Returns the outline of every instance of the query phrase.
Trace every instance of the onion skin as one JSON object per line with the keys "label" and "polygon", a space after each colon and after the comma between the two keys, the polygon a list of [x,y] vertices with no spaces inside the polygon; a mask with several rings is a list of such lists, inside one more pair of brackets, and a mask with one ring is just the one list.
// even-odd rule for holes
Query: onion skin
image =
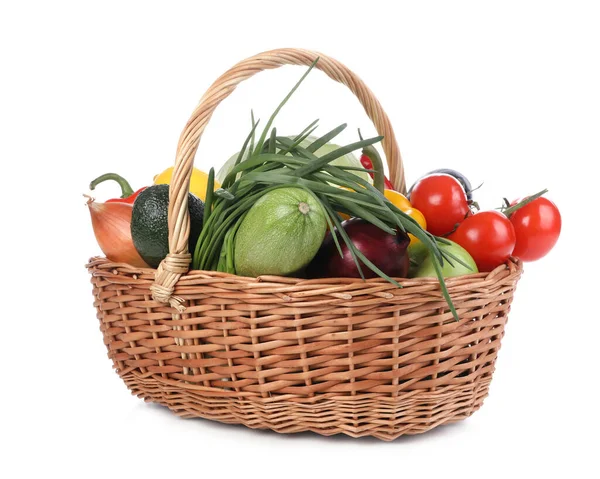
{"label": "onion skin", "polygon": [[101,203],[95,202],[93,198],[89,198],[87,203],[90,213],[94,232],[97,242],[104,254],[109,260],[120,263],[125,263],[135,267],[140,267],[149,268],[148,264],[141,258],[134,245],[131,235],[131,220],[133,208],[131,204],[115,202],[107,203]]}
{"label": "onion skin", "polygon": [[[409,266],[409,258],[407,250],[410,241],[406,233],[400,231],[395,235],[390,234],[364,220],[357,218],[343,221],[342,226],[357,249],[382,271],[390,277],[401,278],[407,277]],[[332,234],[328,232],[319,251],[307,269],[308,278],[341,277],[361,278],[350,251],[338,234],[338,237],[343,254],[342,258],[333,240]],[[378,277],[376,273],[361,263],[361,268],[365,279]]]}

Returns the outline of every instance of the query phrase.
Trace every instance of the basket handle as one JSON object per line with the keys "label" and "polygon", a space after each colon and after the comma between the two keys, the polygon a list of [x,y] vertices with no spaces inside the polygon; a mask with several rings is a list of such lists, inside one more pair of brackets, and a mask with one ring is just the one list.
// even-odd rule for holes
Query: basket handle
{"label": "basket handle", "polygon": [[374,95],[361,79],[340,62],[320,53],[302,49],[287,48],[267,51],[241,61],[218,78],[205,93],[187,123],[179,139],[174,170],[170,185],[168,221],[169,233],[169,255],[162,261],[157,270],[154,283],[151,288],[154,300],[167,303],[181,311],[185,310],[182,304],[183,300],[171,295],[180,276],[188,271],[191,257],[188,251],[188,242],[190,231],[190,223],[188,211],[188,193],[194,158],[201,136],[217,106],[234,91],[237,85],[260,71],[277,68],[284,65],[300,65],[309,66],[319,57],[316,67],[334,80],[347,86],[358,99],[376,128],[378,134],[384,136],[382,144],[389,168],[391,181],[400,192],[405,193],[406,189],[403,166],[397,142],[389,119]]}

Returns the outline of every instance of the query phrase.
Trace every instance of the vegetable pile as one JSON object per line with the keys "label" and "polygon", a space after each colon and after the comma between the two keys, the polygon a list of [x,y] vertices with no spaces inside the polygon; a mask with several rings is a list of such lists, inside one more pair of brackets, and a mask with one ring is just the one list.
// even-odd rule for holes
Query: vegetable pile
{"label": "vegetable pile", "polygon": [[[208,173],[193,168],[188,199],[191,227],[189,244],[193,269],[212,270],[245,276],[276,275],[306,278],[347,277],[364,278],[380,277],[400,287],[397,278],[436,277],[453,314],[457,317],[443,278],[494,270],[514,255],[525,261],[534,261],[546,255],[557,241],[561,226],[560,213],[553,203],[542,196],[546,190],[520,201],[507,202],[498,210],[478,212],[470,182],[464,175],[449,169],[433,171],[420,178],[410,189],[407,197],[398,192],[384,175],[382,160],[374,147],[383,137],[363,139],[359,131],[357,142],[339,147],[331,142],[346,128],[344,124],[319,137],[313,136],[317,126],[316,120],[295,136],[279,136],[273,124],[276,116],[314,66],[313,64],[276,109],[259,136],[253,114],[251,130],[238,153],[231,157],[216,175],[212,167]],[[90,190],[107,180],[117,181],[122,189],[122,197],[99,203],[90,198],[88,204],[97,241],[108,259],[138,267],[157,267],[168,252],[168,193],[173,167],[154,177],[154,185],[134,191],[123,178],[115,174],[102,175],[91,183]],[[361,151],[359,160],[353,155],[354,151]]]}

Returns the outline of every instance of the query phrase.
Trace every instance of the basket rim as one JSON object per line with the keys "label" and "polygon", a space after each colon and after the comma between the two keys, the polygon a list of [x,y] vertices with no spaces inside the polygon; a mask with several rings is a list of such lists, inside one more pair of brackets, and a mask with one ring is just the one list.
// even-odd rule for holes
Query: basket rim
{"label": "basket rim", "polygon": [[[338,287],[342,285],[353,285],[357,284],[374,285],[386,284],[395,286],[383,278],[377,277],[363,280],[362,278],[334,277],[314,279],[309,279],[271,275],[263,275],[256,277],[247,277],[223,272],[200,270],[190,270],[182,275],[179,281],[184,283],[187,277],[212,279],[229,282],[238,282],[267,284],[268,283],[309,286],[316,286],[320,289],[328,287]],[[523,263],[519,258],[511,256],[507,261],[489,272],[481,272],[447,278],[444,279],[447,287],[463,285],[483,280],[488,281],[514,275],[520,276],[523,271]],[[158,269],[132,266],[126,263],[114,262],[103,256],[93,256],[88,261],[86,268],[99,268],[107,270],[121,269],[133,274],[142,274],[155,275]],[[435,277],[417,278],[405,278],[393,277],[402,286],[414,286],[439,284],[439,280]]]}

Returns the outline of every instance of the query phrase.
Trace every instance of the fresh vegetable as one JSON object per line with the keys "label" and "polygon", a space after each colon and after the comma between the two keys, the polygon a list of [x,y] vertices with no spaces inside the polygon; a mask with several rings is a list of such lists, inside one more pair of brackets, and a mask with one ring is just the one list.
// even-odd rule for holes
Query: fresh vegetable
{"label": "fresh vegetable", "polygon": [[[131,236],[135,247],[140,255],[151,267],[156,268],[169,252],[168,229],[169,185],[160,184],[149,187],[140,193],[134,204],[131,219]],[[202,230],[204,210],[204,202],[189,192],[188,197],[188,209],[190,216],[190,224],[189,247],[192,250]]]}
{"label": "fresh vegetable", "polygon": [[442,168],[431,171],[422,177],[414,184],[412,185],[407,194],[407,198],[411,199],[413,189],[415,184],[425,177],[437,174],[446,174],[451,176],[457,179],[461,185],[465,192],[468,201],[472,201],[473,197],[473,189],[470,182],[466,176],[459,172],[455,170],[446,168]]}
{"label": "fresh vegetable", "polygon": [[[364,168],[368,170],[372,170],[373,166],[372,161],[364,149],[360,158],[360,162]],[[394,190],[394,187],[387,177],[384,176],[384,185],[385,189],[390,190]],[[370,175],[373,180],[375,173],[371,172]]]}
{"label": "fresh vegetable", "polygon": [[547,191],[545,190],[530,198],[526,198],[520,202],[516,200],[511,203],[511,207],[503,211],[509,218],[514,228],[516,237],[516,244],[512,254],[524,261],[535,261],[545,256],[555,246],[561,231],[561,215],[556,205],[548,199],[540,196]]}
{"label": "fresh vegetable", "polygon": [[515,228],[505,215],[496,211],[484,211],[468,217],[459,225],[455,232],[450,235],[449,239],[457,243],[467,250],[476,262],[479,271],[488,272],[507,261],[513,252],[516,242]]}
{"label": "fresh vegetable", "polygon": [[130,227],[133,209],[132,205],[122,202],[114,202],[98,203],[92,198],[88,196],[87,204],[91,217],[94,234],[99,245],[105,256],[110,260],[119,263],[125,263],[137,267],[148,267],[137,251],[133,243],[131,233]]}
{"label": "fresh vegetable", "polygon": [[398,208],[403,211],[410,209],[413,207],[410,201],[403,195],[395,190],[385,189],[383,192],[385,197],[393,204]]}
{"label": "fresh vegetable", "polygon": [[[386,189],[384,192],[384,196],[395,206],[416,221],[420,225],[423,230],[427,229],[427,223],[423,214],[417,209],[413,208],[409,200],[402,194],[396,191]],[[409,233],[410,242],[412,243],[420,241],[413,235]]]}
{"label": "fresh vegetable", "polygon": [[324,238],[327,224],[324,212],[318,200],[307,190],[295,187],[285,187],[272,190],[261,197],[251,208],[245,216],[235,236],[234,253],[236,274],[254,277],[267,274],[285,276],[297,272],[308,264],[316,254]]}
{"label": "fresh vegetable", "polygon": [[[402,211],[406,214],[412,218],[425,230],[427,229],[427,224],[426,219],[422,213],[418,209],[414,208],[410,208]],[[421,241],[413,235],[409,233],[408,235],[410,239],[411,244]]]}
{"label": "fresh vegetable", "polygon": [[146,187],[143,187],[134,192],[129,183],[121,176],[115,173],[107,173],[93,180],[90,184],[89,189],[93,190],[101,183],[109,180],[116,181],[121,188],[122,194],[120,198],[117,198],[106,200],[106,203],[118,202],[119,203],[124,203],[132,205],[137,197]]}
{"label": "fresh vegetable", "polygon": [[[202,201],[206,200],[208,178],[208,174],[194,167],[191,175],[189,191]],[[170,167],[154,177],[154,185],[165,184],[170,184],[172,178],[174,167]],[[217,189],[221,187],[219,181],[215,180],[214,183],[214,189]]]}
{"label": "fresh vegetable", "polygon": [[[341,227],[354,246],[373,264],[388,276],[402,278],[407,276],[409,265],[409,257],[407,253],[409,238],[405,232],[399,231],[394,234],[390,234],[362,219],[353,218],[342,223]],[[346,244],[341,245],[341,256],[338,250],[331,231],[326,237],[319,251],[307,269],[307,275],[312,278],[331,277],[353,277],[357,278],[361,276],[350,249]],[[373,270],[363,267],[363,274],[365,278],[372,278],[377,276]]]}
{"label": "fresh vegetable", "polygon": [[[461,246],[453,241],[447,244],[440,244],[439,248],[454,255],[454,259],[445,262],[442,268],[443,277],[453,277],[476,273],[479,271],[474,260],[468,252]],[[409,277],[436,277],[435,267],[433,263],[434,260],[426,247],[420,242],[411,244],[408,249],[411,265],[409,272]]]}
{"label": "fresh vegetable", "polygon": [[423,214],[427,222],[428,231],[435,235],[441,236],[449,233],[471,213],[465,192],[459,182],[452,176],[445,174],[434,174],[423,178],[416,183],[411,194],[411,204]]}

